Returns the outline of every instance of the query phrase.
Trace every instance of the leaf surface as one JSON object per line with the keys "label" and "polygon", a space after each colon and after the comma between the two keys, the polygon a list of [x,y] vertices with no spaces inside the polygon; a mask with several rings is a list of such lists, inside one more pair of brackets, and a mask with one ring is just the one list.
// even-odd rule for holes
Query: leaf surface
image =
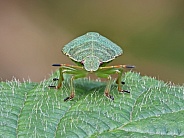
{"label": "leaf surface", "polygon": [[146,76],[140,76],[139,74],[131,72],[127,72],[122,80],[127,83],[122,87],[132,92],[129,94],[123,93],[125,94],[118,93],[116,84],[111,87],[111,93],[115,98],[114,102],[106,98],[103,93],[106,85],[104,82],[96,81],[91,81],[87,79],[79,79],[75,81],[76,95],[73,100],[66,102],[62,100],[69,95],[70,88],[68,78],[64,82],[61,90],[49,89],[47,86],[54,82],[50,80],[59,74],[55,73],[51,78],[40,83],[26,82],[21,83],[15,79],[9,82],[0,82],[0,137],[13,138],[18,137],[22,138],[29,137],[47,137],[51,138],[56,137],[72,137],[70,138],[89,137],[94,138],[98,137],[102,138],[123,137],[133,137],[138,138],[147,137],[151,137],[155,138],[160,137],[168,138],[173,137],[184,137],[184,87],[168,84]]}

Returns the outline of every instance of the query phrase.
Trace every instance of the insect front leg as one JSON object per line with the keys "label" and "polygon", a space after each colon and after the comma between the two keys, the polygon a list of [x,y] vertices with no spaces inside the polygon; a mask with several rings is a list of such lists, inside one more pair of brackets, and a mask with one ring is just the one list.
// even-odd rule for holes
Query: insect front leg
{"label": "insect front leg", "polygon": [[96,76],[100,77],[101,78],[107,78],[108,80],[107,85],[104,92],[104,95],[112,100],[114,100],[114,98],[111,94],[110,96],[110,91],[112,83],[112,80],[110,75],[109,72],[104,72],[104,70],[100,70],[96,72]]}
{"label": "insect front leg", "polygon": [[63,100],[66,101],[73,99],[75,95],[75,90],[73,82],[75,79],[86,77],[87,73],[85,70],[75,69],[77,68],[71,68],[71,70],[63,70],[63,73],[69,74],[73,75],[72,76],[70,80],[70,96],[67,97]]}
{"label": "insect front leg", "polygon": [[74,76],[72,76],[70,80],[70,96],[65,98],[64,101],[67,101],[73,99],[75,95],[75,90],[73,84]]}
{"label": "insect front leg", "polygon": [[104,92],[104,95],[112,100],[114,100],[114,97],[110,95],[110,93],[112,82],[111,76],[109,74],[108,79],[109,81],[108,82]]}

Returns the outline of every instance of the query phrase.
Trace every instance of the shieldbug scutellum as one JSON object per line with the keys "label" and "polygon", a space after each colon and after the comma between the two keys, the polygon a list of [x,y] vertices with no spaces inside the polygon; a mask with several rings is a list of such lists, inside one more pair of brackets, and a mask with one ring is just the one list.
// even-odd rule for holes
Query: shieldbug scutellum
{"label": "shieldbug scutellum", "polygon": [[121,83],[122,85],[122,78],[123,68],[134,68],[134,66],[128,65],[124,65],[106,66],[107,64],[118,56],[120,56],[123,52],[123,50],[117,45],[108,39],[95,32],[88,32],[88,33],[77,38],[73,40],[64,46],[62,50],[65,55],[66,55],[78,65],[58,64],[54,64],[51,66],[60,66],[59,71],[60,71],[60,75],[58,81],[58,85],[56,86],[50,86],[48,87],[53,87],[59,89],[60,89],[64,80],[63,74],[65,73],[71,75],[70,84],[70,96],[65,98],[64,101],[70,100],[74,98],[75,93],[75,89],[73,85],[73,81],[76,79],[85,77],[90,73],[94,73],[97,77],[102,78],[107,78],[108,80],[104,93],[105,96],[113,100],[114,100],[113,96],[110,95],[110,91],[112,82],[111,75],[114,74],[118,74],[118,76],[116,80],[116,82],[118,86],[118,91],[121,92],[125,92],[129,93],[130,92],[126,90],[122,90]]}

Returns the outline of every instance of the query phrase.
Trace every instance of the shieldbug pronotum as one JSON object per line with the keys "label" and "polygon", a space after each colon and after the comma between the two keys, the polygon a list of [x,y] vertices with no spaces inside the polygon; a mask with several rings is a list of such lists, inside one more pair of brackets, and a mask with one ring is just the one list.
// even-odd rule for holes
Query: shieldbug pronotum
{"label": "shieldbug pronotum", "polygon": [[126,90],[122,90],[121,84],[122,78],[123,68],[134,68],[134,66],[126,65],[106,66],[107,64],[118,56],[120,56],[123,52],[123,50],[117,45],[108,39],[95,32],[88,32],[88,33],[77,38],[73,40],[64,46],[62,50],[65,55],[66,55],[78,65],[58,64],[53,64],[53,66],[60,66],[59,71],[60,71],[60,75],[58,81],[58,85],[56,86],[49,86],[59,89],[61,88],[63,80],[64,80],[63,74],[65,73],[71,75],[70,86],[71,87],[70,92],[70,96],[65,98],[64,101],[66,101],[74,98],[75,93],[75,89],[73,85],[73,81],[76,79],[85,77],[90,73],[94,73],[97,77],[102,78],[107,78],[108,80],[104,93],[105,96],[113,100],[114,100],[113,96],[110,95],[110,91],[112,82],[111,75],[114,74],[118,74],[118,76],[116,80],[116,82],[118,86],[118,91],[121,92],[125,92],[129,93],[130,92]]}

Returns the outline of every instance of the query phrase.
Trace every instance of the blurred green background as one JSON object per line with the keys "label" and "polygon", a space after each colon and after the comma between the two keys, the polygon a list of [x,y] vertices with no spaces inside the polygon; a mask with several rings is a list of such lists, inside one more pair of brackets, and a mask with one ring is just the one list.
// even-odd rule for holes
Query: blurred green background
{"label": "blurred green background", "polygon": [[4,80],[11,80],[13,75],[14,76],[22,81],[22,78],[31,78],[32,81],[40,81],[48,77],[52,70],[56,70],[57,69],[51,66],[54,63],[69,63],[73,64],[66,56],[61,53],[61,48],[67,43],[73,39],[90,31],[95,31],[108,38],[123,48],[124,54],[116,59],[110,64],[129,64],[136,65],[135,71],[139,72],[143,75],[152,76],[167,82],[170,81],[176,84],[183,84],[184,80],[184,0],[153,0],[151,1],[145,0],[92,0],[13,0],[0,1],[0,77]]}

